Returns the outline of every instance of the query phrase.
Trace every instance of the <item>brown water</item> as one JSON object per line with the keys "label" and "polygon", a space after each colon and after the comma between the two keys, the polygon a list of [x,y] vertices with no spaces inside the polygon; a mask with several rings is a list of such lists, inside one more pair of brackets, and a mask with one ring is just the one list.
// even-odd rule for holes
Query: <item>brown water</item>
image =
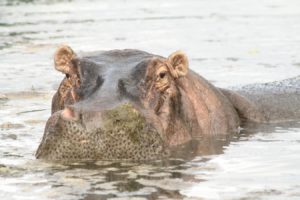
{"label": "brown water", "polygon": [[34,158],[35,151],[41,139],[45,122],[49,116],[51,98],[63,76],[54,70],[52,56],[58,44],[67,43],[76,51],[89,51],[120,48],[135,48],[166,56],[178,49],[184,50],[190,56],[190,67],[220,87],[224,87],[285,79],[300,74],[300,0],[232,0],[228,1],[206,0],[175,1],[167,0],[140,1],[136,0],[95,1],[24,0],[0,0],[0,165],[0,199],[84,199],[88,200],[101,199],[300,199],[300,122],[273,125],[249,126],[245,127],[239,136],[234,137],[231,141],[213,142],[208,151],[190,160],[174,159],[149,163],[113,162],[74,163],[70,164],[42,162]]}

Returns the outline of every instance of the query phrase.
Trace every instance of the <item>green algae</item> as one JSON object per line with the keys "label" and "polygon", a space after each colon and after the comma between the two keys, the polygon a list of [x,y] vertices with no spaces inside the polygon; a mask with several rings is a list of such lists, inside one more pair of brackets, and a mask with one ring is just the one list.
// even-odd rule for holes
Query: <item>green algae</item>
{"label": "green algae", "polygon": [[106,111],[103,123],[103,127],[106,132],[109,133],[113,134],[118,133],[128,134],[133,142],[138,142],[139,140],[139,133],[143,132],[146,125],[146,120],[131,104],[127,103],[119,106],[111,110],[107,111]]}

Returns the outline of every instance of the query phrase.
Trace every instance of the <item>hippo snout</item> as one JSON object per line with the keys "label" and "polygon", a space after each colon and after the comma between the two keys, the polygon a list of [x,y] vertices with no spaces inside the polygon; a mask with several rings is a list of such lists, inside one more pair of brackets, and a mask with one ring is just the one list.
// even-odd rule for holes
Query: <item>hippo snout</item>
{"label": "hippo snout", "polygon": [[162,158],[167,154],[161,137],[157,130],[150,125],[138,110],[134,108],[131,104],[126,103],[118,106],[112,109],[99,112],[85,114],[76,112],[74,109],[67,107],[63,111],[59,111],[53,114],[48,121],[45,130],[45,134],[36,154],[36,157],[51,160],[84,160],[89,159],[93,160],[100,159],[117,159],[144,160]]}

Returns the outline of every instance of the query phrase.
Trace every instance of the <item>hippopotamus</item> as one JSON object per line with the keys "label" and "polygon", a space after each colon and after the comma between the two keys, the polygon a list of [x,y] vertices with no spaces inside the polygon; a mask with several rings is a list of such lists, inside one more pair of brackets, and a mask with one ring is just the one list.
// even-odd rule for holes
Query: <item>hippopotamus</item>
{"label": "hippopotamus", "polygon": [[168,158],[177,146],[208,136],[229,135],[238,133],[242,124],[248,122],[269,123],[283,121],[300,120],[300,76],[282,81],[263,84],[255,84],[228,89],[218,88],[189,68],[188,58],[184,52],[178,50],[166,57],[149,53],[144,51],[131,49],[103,51],[88,53],[76,54],[67,44],[58,48],[54,56],[55,69],[61,72],[65,75],[57,91],[53,96],[52,103],[51,115],[46,124],[43,137],[36,153],[36,158],[50,160],[109,160],[113,159],[124,160],[151,160]]}

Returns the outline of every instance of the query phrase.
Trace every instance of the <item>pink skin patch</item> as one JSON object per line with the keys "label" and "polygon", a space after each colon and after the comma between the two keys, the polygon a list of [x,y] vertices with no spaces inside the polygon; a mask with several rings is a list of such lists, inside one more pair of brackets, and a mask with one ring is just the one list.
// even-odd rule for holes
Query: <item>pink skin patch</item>
{"label": "pink skin patch", "polygon": [[74,109],[75,108],[67,107],[62,111],[61,115],[64,119],[70,121],[74,121],[78,120],[78,113],[77,115]]}
{"label": "pink skin patch", "polygon": [[71,93],[72,97],[75,102],[79,101],[79,97],[76,93],[74,89],[75,88],[72,88]]}

